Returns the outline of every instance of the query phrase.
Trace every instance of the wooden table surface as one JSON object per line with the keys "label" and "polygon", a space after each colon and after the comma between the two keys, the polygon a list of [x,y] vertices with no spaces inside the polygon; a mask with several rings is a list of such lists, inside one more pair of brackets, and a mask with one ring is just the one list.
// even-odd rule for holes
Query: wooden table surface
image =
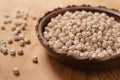
{"label": "wooden table surface", "polygon": [[[8,54],[9,55],[2,55],[4,54],[0,53],[0,80],[120,80],[120,68],[118,67],[113,69],[98,71],[90,71],[92,72],[84,71],[79,71],[72,69],[71,68],[61,64],[51,59],[46,55],[44,50],[40,43],[39,43],[38,39],[36,35],[35,28],[37,21],[28,20],[28,28],[26,32],[25,31],[25,35],[31,39],[31,45],[29,46],[25,46],[24,49],[25,53],[24,56],[20,56],[16,55],[17,56],[13,57]],[[110,8],[114,8],[120,10],[120,1],[118,0],[0,0],[0,23],[2,23],[3,16],[1,16],[5,13],[9,13],[13,16],[13,12],[17,9],[19,9],[30,12],[33,12],[38,18],[44,15],[44,13],[55,8],[60,7],[64,7],[68,5],[73,5],[73,4],[77,5],[88,4],[95,6],[101,5]],[[6,40],[7,36],[12,36],[12,34],[9,28],[10,25],[7,25],[7,29],[4,31],[0,30],[0,37],[5,38]],[[17,77],[13,75],[12,70],[12,69],[16,67],[19,68],[20,72],[20,76]],[[38,56],[39,62],[38,64],[33,64],[32,61],[32,57],[34,56]],[[17,43],[15,43],[11,45],[10,44],[9,48],[13,48],[18,49],[19,47]]]}

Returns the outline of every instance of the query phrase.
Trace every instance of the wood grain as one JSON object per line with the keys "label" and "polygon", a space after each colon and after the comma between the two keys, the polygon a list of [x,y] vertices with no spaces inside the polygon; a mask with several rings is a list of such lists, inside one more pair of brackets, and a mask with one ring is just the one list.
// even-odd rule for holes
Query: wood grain
{"label": "wood grain", "polygon": [[[37,38],[35,30],[35,26],[37,22],[30,19],[28,21],[28,27],[26,32],[23,33],[26,35],[27,35],[27,37],[31,38],[31,40],[32,44],[29,46],[25,46],[24,49],[25,53],[24,56],[20,56],[16,55],[16,57],[12,57],[8,54],[9,55],[2,55],[4,54],[0,53],[0,80],[120,80],[120,67],[108,70],[98,71],[91,72],[83,71],[77,71],[59,63],[51,59],[46,55],[44,50]],[[95,6],[101,5],[105,6],[109,8],[114,8],[120,10],[120,1],[118,0],[77,0],[0,0],[0,23],[2,23],[3,16],[2,15],[7,12],[8,14],[9,12],[11,16],[15,15],[13,14],[16,9],[20,9],[29,12],[33,12],[38,18],[44,15],[44,13],[55,8],[60,7],[64,7],[68,5],[72,5],[74,4],[78,5],[85,4],[89,4]],[[6,25],[7,27],[8,28],[4,31],[0,30],[0,37],[7,38],[7,36],[11,36],[12,38],[12,31],[11,33],[9,26],[11,25]],[[20,70],[20,76],[18,77],[14,76],[12,72],[12,70],[14,67],[18,67]],[[38,56],[39,62],[38,64],[33,64],[32,62],[32,58],[34,55]],[[18,43],[15,43],[7,47],[12,48],[18,49],[19,47]]]}

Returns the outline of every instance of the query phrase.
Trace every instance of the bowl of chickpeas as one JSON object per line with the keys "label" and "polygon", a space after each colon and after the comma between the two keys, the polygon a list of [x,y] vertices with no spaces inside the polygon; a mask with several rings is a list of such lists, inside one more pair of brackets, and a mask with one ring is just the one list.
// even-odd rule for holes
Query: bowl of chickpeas
{"label": "bowl of chickpeas", "polygon": [[120,18],[120,14],[118,10],[113,9],[109,9],[102,6],[97,7],[93,7],[88,5],[84,5],[80,6],[69,6],[65,8],[59,8],[54,10],[47,13],[41,18],[39,19],[38,24],[36,27],[36,30],[38,38],[43,46],[47,52],[48,55],[58,61],[62,63],[70,66],[76,69],[93,70],[106,69],[111,68],[115,66],[118,66],[120,62],[120,21],[119,23]]}

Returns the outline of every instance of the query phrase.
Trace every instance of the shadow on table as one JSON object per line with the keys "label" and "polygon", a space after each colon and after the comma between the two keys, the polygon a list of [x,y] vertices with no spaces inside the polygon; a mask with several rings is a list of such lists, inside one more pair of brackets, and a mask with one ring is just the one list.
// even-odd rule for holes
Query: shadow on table
{"label": "shadow on table", "polygon": [[47,59],[48,62],[49,60],[49,65],[50,65],[52,70],[56,73],[56,75],[60,77],[61,80],[120,80],[120,67],[117,67],[112,69],[97,71],[87,71],[79,70],[79,71],[72,69],[72,68],[62,64],[58,62],[49,56],[47,56],[48,61]]}

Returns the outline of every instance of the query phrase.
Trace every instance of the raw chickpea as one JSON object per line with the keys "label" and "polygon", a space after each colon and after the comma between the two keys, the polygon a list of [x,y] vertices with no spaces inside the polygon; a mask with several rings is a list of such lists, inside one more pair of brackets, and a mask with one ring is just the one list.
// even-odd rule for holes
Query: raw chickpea
{"label": "raw chickpea", "polygon": [[16,54],[15,50],[13,48],[12,50],[11,48],[10,53],[11,56],[15,56]]}
{"label": "raw chickpea", "polygon": [[111,17],[109,16],[105,13],[101,13],[97,12],[93,13],[89,11],[90,12],[84,11],[76,11],[72,13],[72,12],[67,11],[62,15],[60,14],[54,18],[51,19],[51,20],[45,28],[44,35],[45,39],[49,42],[49,45],[55,49],[55,51],[69,55],[72,55],[77,56],[81,58],[90,58],[88,59],[97,58],[104,58],[106,59],[110,57],[109,55],[113,55],[111,54],[113,53],[117,54],[120,47],[120,43],[119,45],[120,39],[119,40],[120,34],[120,23],[116,21],[115,21],[114,17]]}
{"label": "raw chickpea", "polygon": [[10,45],[13,41],[11,40],[13,39],[9,37],[8,40],[7,40]]}
{"label": "raw chickpea", "polygon": [[15,76],[19,76],[20,74],[19,69],[17,68],[15,68],[13,69],[13,73]]}
{"label": "raw chickpea", "polygon": [[37,56],[34,56],[32,59],[33,63],[38,63],[38,59]]}
{"label": "raw chickpea", "polygon": [[25,46],[25,44],[24,40],[20,40],[19,42],[21,47]]}
{"label": "raw chickpea", "polygon": [[2,30],[6,29],[5,28],[5,25],[4,24],[0,24],[1,31]]}

